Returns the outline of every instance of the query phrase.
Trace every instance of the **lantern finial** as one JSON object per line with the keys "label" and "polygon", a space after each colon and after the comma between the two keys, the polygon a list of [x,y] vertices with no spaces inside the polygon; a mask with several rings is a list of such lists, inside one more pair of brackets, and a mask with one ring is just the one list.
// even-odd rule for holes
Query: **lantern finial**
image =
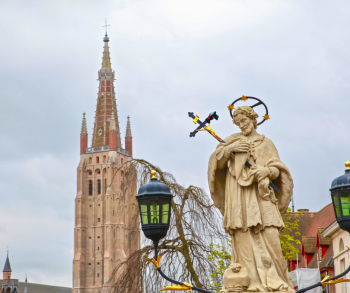
{"label": "lantern finial", "polygon": [[350,161],[346,161],[345,164],[347,170],[349,170],[350,168]]}
{"label": "lantern finial", "polygon": [[[152,179],[157,177],[156,176],[156,174],[158,173],[154,170],[151,171]],[[349,165],[350,167],[350,163],[349,161]]]}

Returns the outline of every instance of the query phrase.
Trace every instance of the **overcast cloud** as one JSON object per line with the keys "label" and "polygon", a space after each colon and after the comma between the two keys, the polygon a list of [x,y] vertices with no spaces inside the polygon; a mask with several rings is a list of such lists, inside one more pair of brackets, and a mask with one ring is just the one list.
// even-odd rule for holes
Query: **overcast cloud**
{"label": "overcast cloud", "polygon": [[0,121],[2,130],[0,136],[0,222],[0,266],[5,261],[7,245],[10,249],[13,277],[23,281],[27,271],[29,281],[54,285],[71,286],[73,250],[74,200],[76,193],[76,169],[79,159],[79,137],[82,115],[86,110],[90,140],[92,131],[98,87],[97,74],[101,64],[104,31],[102,27],[106,17],[111,25],[108,30],[112,63],[117,78],[115,85],[121,131],[124,138],[127,115],[131,117],[135,157],[145,159],[174,174],[180,183],[197,185],[207,189],[207,161],[218,143],[206,133],[200,133],[194,138],[189,138],[189,132],[196,128],[186,113],[191,110],[202,118],[215,109],[221,118],[211,124],[222,138],[239,130],[232,123],[226,106],[242,95],[256,96],[264,101],[269,108],[271,119],[258,128],[258,132],[272,139],[278,148],[281,159],[290,169],[295,182],[294,196],[296,208],[307,208],[316,212],[330,202],[329,188],[332,180],[344,171],[344,161],[350,160],[349,147],[350,103],[349,32],[348,34],[350,1],[240,1],[236,0],[116,1],[4,1],[0,3]]}

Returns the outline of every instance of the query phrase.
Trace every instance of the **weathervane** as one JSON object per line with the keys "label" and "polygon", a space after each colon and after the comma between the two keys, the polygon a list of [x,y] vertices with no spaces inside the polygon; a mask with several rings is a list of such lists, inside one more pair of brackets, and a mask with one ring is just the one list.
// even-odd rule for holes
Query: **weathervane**
{"label": "weathervane", "polygon": [[[196,133],[203,130],[208,132],[221,143],[225,143],[225,141],[219,137],[216,133],[210,126],[210,122],[215,119],[216,120],[218,120],[219,116],[215,113],[217,112],[215,111],[209,114],[207,118],[203,121],[199,120],[199,116],[194,114],[193,112],[188,112],[188,116],[194,120],[192,121],[196,124],[198,123],[199,125],[194,131],[190,133],[190,137],[195,137]],[[270,117],[268,113],[268,109],[265,103],[259,99],[254,97],[248,96],[244,96],[243,94],[243,96],[237,99],[231,103],[228,107],[230,114],[231,118],[233,118],[233,110],[235,109],[234,104],[239,101],[245,101],[249,99],[252,99],[258,101],[258,102],[251,106],[249,107],[253,108],[256,107],[260,105],[263,105],[266,111],[265,115],[263,115],[263,120],[256,125],[260,125],[267,120],[271,118]],[[268,184],[278,193],[280,193],[280,190],[271,182]],[[246,160],[245,164],[249,169],[253,166],[247,161]]]}

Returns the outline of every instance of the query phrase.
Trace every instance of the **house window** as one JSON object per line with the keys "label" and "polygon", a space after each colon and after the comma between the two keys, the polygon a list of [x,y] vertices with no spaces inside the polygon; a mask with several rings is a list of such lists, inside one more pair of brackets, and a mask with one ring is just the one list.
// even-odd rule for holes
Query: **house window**
{"label": "house window", "polygon": [[101,194],[101,183],[100,179],[97,180],[98,188],[98,194]]}
{"label": "house window", "polygon": [[96,157],[96,163],[99,163],[99,157]]}
{"label": "house window", "polygon": [[89,195],[93,195],[93,185],[92,180],[89,180]]}

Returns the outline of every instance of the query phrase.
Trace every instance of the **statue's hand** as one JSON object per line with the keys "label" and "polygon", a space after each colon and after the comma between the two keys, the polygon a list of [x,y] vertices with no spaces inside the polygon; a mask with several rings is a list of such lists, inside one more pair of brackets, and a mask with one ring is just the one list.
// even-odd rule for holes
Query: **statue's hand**
{"label": "statue's hand", "polygon": [[229,152],[248,152],[250,148],[250,144],[247,142],[238,141],[233,143],[226,147]]}
{"label": "statue's hand", "polygon": [[253,165],[249,171],[249,175],[255,175],[256,179],[257,177],[258,182],[266,178],[270,175],[270,172],[269,168],[257,165]]}

